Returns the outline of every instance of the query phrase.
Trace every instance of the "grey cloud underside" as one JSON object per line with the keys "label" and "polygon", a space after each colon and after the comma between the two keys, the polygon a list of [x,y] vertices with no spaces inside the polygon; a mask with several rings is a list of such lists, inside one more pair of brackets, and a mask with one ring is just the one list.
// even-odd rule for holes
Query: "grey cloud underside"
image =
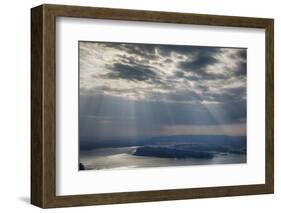
{"label": "grey cloud underside", "polygon": [[[102,43],[80,42],[80,88],[82,92],[87,91],[95,95],[99,92],[104,92],[108,94],[114,95],[114,90],[120,94],[126,96],[126,92],[135,93],[138,99],[136,91],[143,92],[143,97],[156,97],[155,93],[165,94],[169,97],[174,97],[177,93],[181,94],[185,93],[188,98],[192,92],[203,98],[213,97],[213,101],[222,101],[221,97],[227,96],[225,88],[229,87],[241,91],[239,97],[246,97],[246,49],[190,46],[170,45],[140,44],[106,43]],[[121,86],[116,84],[116,80],[121,80]],[[140,82],[142,83],[142,88],[137,87]],[[104,81],[104,85],[98,84]],[[103,91],[99,90],[103,86]]]}
{"label": "grey cloud underside", "polygon": [[[184,72],[194,73],[194,75],[187,78],[188,80],[211,79],[217,79],[219,78],[224,79],[229,78],[228,72],[217,74],[214,73],[210,74],[207,71],[207,67],[221,62],[215,57],[217,53],[222,53],[225,48],[209,47],[182,46],[176,45],[159,45],[137,44],[139,45],[131,44],[107,44],[101,44],[105,47],[109,47],[132,54],[130,57],[123,55],[119,55],[119,57],[114,64],[108,67],[114,72],[119,72],[112,75],[115,77],[119,77],[124,79],[137,80],[146,80],[151,79],[149,76],[157,77],[157,70],[153,69],[153,66],[145,66],[142,64],[149,64],[151,61],[156,60],[162,57],[166,57],[163,63],[171,63],[174,61],[169,58],[173,53],[177,53],[179,58],[182,56],[187,56],[191,55],[195,58],[191,61],[188,60],[179,62],[176,67],[178,71],[175,71],[175,76],[179,78],[184,78]],[[237,69],[232,75],[238,76],[246,74],[246,49],[239,49],[233,59],[238,61]],[[143,75],[148,77],[140,78],[131,78],[130,70],[132,72],[139,71],[136,75]],[[111,73],[108,77],[112,77]],[[148,72],[141,72],[146,71]]]}
{"label": "grey cloud underside", "polygon": [[[88,64],[87,56],[91,55],[88,50],[93,47],[98,52],[90,57],[104,57],[103,53],[115,51],[116,53],[110,61],[101,60],[97,63],[103,64],[103,69],[107,72],[103,73],[95,73],[94,63],[92,73],[94,73],[92,87],[88,89],[95,91],[95,81],[102,80],[122,80],[125,82],[131,82],[135,83],[142,82],[151,87],[152,86],[166,92],[165,89],[186,90],[195,89],[190,87],[192,81],[193,87],[197,87],[199,92],[203,92],[215,85],[206,81],[215,81],[222,80],[214,84],[221,85],[228,80],[235,81],[246,81],[246,49],[223,48],[213,47],[202,47],[190,46],[168,45],[137,44],[101,43],[93,43],[92,47],[83,48],[83,41],[80,50],[81,60],[80,64]],[[82,79],[84,70],[80,69]],[[164,69],[169,69],[169,73],[165,73]],[[80,80],[82,88],[86,90],[83,86],[83,82]],[[233,64],[229,67],[228,60]],[[235,53],[228,53],[229,50]],[[99,48],[103,48],[100,53]],[[119,92],[121,88],[116,88]],[[225,55],[228,57],[224,60]],[[114,91],[111,86],[111,91]]]}
{"label": "grey cloud underside", "polygon": [[118,79],[118,78],[136,81],[145,81],[149,80],[156,79],[157,76],[152,67],[146,65],[138,64],[131,64],[114,63],[114,64],[107,67],[113,71],[114,72],[111,72],[105,76],[111,79]]}
{"label": "grey cloud underside", "polygon": [[98,45],[105,47],[107,47],[120,50],[120,51],[125,52],[132,55],[136,55],[141,57],[144,58],[153,59],[157,58],[156,54],[156,50],[155,45],[143,44],[134,44],[116,43],[101,43]]}

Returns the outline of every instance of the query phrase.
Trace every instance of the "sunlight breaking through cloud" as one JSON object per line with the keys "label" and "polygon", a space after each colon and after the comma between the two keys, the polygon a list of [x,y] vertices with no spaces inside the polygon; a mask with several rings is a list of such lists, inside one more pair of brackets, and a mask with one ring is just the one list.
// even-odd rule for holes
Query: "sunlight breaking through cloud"
{"label": "sunlight breaking through cloud", "polygon": [[247,50],[243,48],[188,46],[173,45],[117,43],[103,42],[89,42],[79,41],[79,48],[80,105],[79,118],[79,136],[81,141],[93,141],[107,138],[138,137],[183,134],[194,134],[198,133],[205,134],[246,135],[246,96]]}

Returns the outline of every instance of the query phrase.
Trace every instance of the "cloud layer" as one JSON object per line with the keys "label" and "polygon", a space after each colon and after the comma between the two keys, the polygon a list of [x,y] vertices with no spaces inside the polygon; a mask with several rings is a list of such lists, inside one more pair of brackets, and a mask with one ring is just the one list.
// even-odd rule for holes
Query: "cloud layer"
{"label": "cloud layer", "polygon": [[[246,49],[230,48],[204,47],[165,45],[138,44],[100,43],[80,42],[80,84],[81,94],[101,94],[125,97],[131,99],[138,100],[143,99],[167,101],[176,101],[195,102],[193,101],[223,103],[224,99],[230,99],[239,96],[240,99],[245,99],[246,89]],[[184,99],[178,98],[184,96]]]}
{"label": "cloud layer", "polygon": [[[79,42],[80,64],[80,128],[82,135],[100,135],[112,134],[116,131],[120,134],[126,135],[123,129],[129,129],[137,135],[147,134],[148,130],[159,134],[164,129],[168,132],[173,132],[166,128],[174,129],[178,124],[182,128],[188,126],[202,126],[211,125],[214,130],[219,126],[229,128],[235,124],[236,129],[240,129],[241,134],[245,134],[246,110],[246,48],[230,48],[170,45],[84,42]],[[92,134],[89,133],[91,127]],[[236,125],[241,124],[240,128]],[[101,134],[102,130],[106,133]]]}

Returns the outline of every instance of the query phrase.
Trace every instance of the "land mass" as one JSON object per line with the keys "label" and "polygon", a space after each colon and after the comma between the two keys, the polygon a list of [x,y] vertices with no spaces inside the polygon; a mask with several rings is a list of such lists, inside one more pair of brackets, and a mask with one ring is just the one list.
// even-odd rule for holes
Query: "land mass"
{"label": "land mass", "polygon": [[210,159],[214,157],[214,154],[210,153],[211,152],[197,151],[190,151],[186,150],[178,149],[167,147],[153,147],[145,146],[143,147],[138,147],[133,155],[140,156],[160,157],[163,158],[173,158],[180,159],[187,158],[206,159]]}
{"label": "land mass", "polygon": [[160,136],[156,137],[136,138],[128,138],[118,139],[99,141],[92,141],[92,143],[80,143],[80,150],[90,150],[104,148],[113,148],[132,147],[136,147],[135,152],[130,154],[137,156],[157,157],[162,158],[169,158],[182,159],[186,158],[203,159],[211,159],[216,155],[239,154],[246,154],[246,136],[236,136],[214,135],[178,135],[174,136]]}
{"label": "land mass", "polygon": [[115,139],[104,139],[80,140],[80,150],[89,150],[103,148],[116,148],[120,147],[143,146],[152,145],[179,144],[194,144],[198,145],[203,144],[201,145],[212,147],[217,146],[228,147],[228,148],[233,146],[236,147],[246,147],[246,136],[237,136],[215,135],[173,135],[171,136],[166,136],[144,137],[131,137]]}

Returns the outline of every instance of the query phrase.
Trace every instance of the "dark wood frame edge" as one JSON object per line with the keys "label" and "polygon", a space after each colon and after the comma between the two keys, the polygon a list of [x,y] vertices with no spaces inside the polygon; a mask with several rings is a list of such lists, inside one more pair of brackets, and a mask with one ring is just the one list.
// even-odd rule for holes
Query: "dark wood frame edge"
{"label": "dark wood frame edge", "polygon": [[[155,201],[230,196],[260,194],[274,193],[274,70],[274,20],[272,19],[226,16],[208,15],[147,11],[119,9],[85,7],[58,5],[46,5],[46,4],[31,9],[31,203],[39,207],[44,208],[91,205]],[[188,189],[179,189],[152,191],[97,194],[60,196],[56,196],[56,154],[55,150],[56,142],[55,137],[56,109],[55,86],[56,88],[55,67],[55,33],[56,17],[60,16],[69,17],[107,19],[116,20],[139,21],[203,25],[260,28],[265,29],[266,33],[266,151],[266,183],[257,185],[228,186]]]}

